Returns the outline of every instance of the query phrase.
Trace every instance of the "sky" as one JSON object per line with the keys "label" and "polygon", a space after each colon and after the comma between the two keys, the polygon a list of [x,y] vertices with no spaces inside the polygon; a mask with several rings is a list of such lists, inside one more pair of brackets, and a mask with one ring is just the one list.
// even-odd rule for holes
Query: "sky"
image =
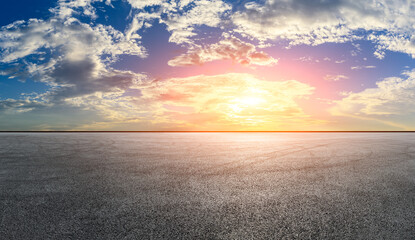
{"label": "sky", "polygon": [[261,0],[257,1],[199,0],[41,0],[37,1],[15,0],[4,2],[0,12],[0,131],[17,130],[71,130],[186,131],[364,131],[415,130],[415,1],[392,0]]}

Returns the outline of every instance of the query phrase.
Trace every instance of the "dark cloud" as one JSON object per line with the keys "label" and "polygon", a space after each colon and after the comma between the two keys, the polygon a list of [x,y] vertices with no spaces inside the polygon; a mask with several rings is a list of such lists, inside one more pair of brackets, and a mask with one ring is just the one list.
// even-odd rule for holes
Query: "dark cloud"
{"label": "dark cloud", "polygon": [[117,60],[117,56],[121,54],[135,55],[141,57],[146,57],[145,49],[135,40],[127,39],[124,34],[111,27],[98,24],[88,24],[74,18],[61,18],[54,16],[46,20],[32,19],[25,21],[18,21],[3,27],[0,30],[0,74],[22,81],[29,79],[46,84],[49,88],[47,92],[39,95],[28,97],[24,100],[16,99],[3,100],[0,107],[4,110],[19,112],[30,111],[56,105],[62,106],[71,98],[87,96],[98,92],[108,93],[126,90],[144,76],[128,71],[117,70],[110,67],[111,63]]}
{"label": "dark cloud", "polygon": [[108,92],[116,90],[125,90],[132,86],[137,79],[138,81],[137,74],[129,71],[125,71],[100,69],[97,62],[90,59],[86,59],[78,61],[64,61],[56,65],[56,66],[50,73],[49,79],[50,79],[59,86],[49,94],[55,99],[61,99],[80,96],[90,94],[97,92]]}

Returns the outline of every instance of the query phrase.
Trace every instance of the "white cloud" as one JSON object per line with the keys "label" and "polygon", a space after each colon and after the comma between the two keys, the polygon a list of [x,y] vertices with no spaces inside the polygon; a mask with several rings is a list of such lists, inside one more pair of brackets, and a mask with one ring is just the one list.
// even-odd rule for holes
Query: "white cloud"
{"label": "white cloud", "polygon": [[46,102],[28,97],[24,98],[26,99],[10,99],[0,100],[0,113],[6,113],[11,114],[28,112],[33,110],[34,109],[44,108],[50,106],[50,104],[46,103]]}
{"label": "white cloud", "polygon": [[[354,1],[350,0],[326,1],[269,0],[265,0],[263,4],[251,2],[245,4],[244,8],[234,13],[231,18],[236,27],[237,32],[263,41],[279,39],[288,39],[291,45],[301,44],[316,45],[328,42],[340,43],[356,39],[362,39],[365,35],[355,35],[356,30],[374,31],[380,34],[374,39],[370,39],[379,43],[381,49],[404,52],[413,55],[414,53],[413,41],[409,40],[414,33],[415,15],[415,1],[388,1],[384,0],[368,1]],[[396,35],[403,36],[397,42]],[[377,56],[382,57],[381,52],[377,51]],[[388,34],[381,32],[385,29]]]}
{"label": "white cloud", "polygon": [[167,28],[172,34],[169,41],[179,44],[187,43],[189,44],[193,44],[193,41],[189,39],[197,34],[194,31],[194,27],[199,26],[218,27],[222,22],[222,15],[227,11],[231,9],[231,6],[227,4],[220,0],[196,0],[198,1],[193,1],[192,6],[189,10],[183,13],[172,11],[167,11],[167,17],[161,20],[162,23],[166,24]]}
{"label": "white cloud", "polygon": [[413,58],[415,58],[415,36],[409,35],[400,34],[394,35],[395,34],[379,35],[375,35],[373,34],[368,37],[371,41],[377,42],[377,48],[374,54],[378,59],[383,59],[385,55],[385,50],[407,53]]}
{"label": "white cloud", "polygon": [[371,65],[368,65],[364,66],[353,66],[352,65],[351,70],[355,70],[368,69],[373,69],[377,67],[372,65]]}
{"label": "white cloud", "polygon": [[202,48],[193,49],[186,53],[176,57],[169,61],[168,64],[171,66],[183,66],[198,65],[215,60],[230,59],[241,64],[248,65],[258,65],[269,66],[277,64],[278,60],[273,58],[264,52],[262,51],[258,51],[254,45],[249,43],[244,42],[239,39],[235,37],[224,34],[225,39],[222,40],[217,43],[206,46]]}
{"label": "white cloud", "polygon": [[[140,30],[144,22],[152,21],[156,19],[161,23],[166,25],[166,28],[171,34],[169,41],[178,44],[185,44],[195,46],[195,42],[192,38],[196,36],[195,28],[200,26],[217,27],[221,26],[223,14],[231,9],[230,5],[225,3],[221,0],[196,0],[174,1],[152,0],[148,1],[134,0],[128,0],[128,1],[134,9],[138,10],[139,12],[133,19],[127,31],[127,36],[135,35],[138,30]],[[158,6],[158,9],[151,9],[150,12],[143,12],[143,7]]]}
{"label": "white cloud", "polygon": [[144,48],[135,41],[129,40],[120,32],[109,26],[105,26],[99,24],[93,27],[87,24],[71,19],[63,22],[58,19],[53,18],[45,21],[43,20],[32,19],[26,22],[20,21],[1,28],[0,35],[0,47],[3,51],[0,60],[2,62],[11,62],[24,57],[34,54],[41,54],[46,49],[53,49],[59,51],[59,58],[78,59],[90,56],[101,56],[105,54],[109,55],[113,58],[121,54],[125,54],[134,55],[142,57],[146,56]]}
{"label": "white cloud", "polygon": [[163,0],[127,0],[130,5],[134,8],[140,9],[151,6],[155,6],[163,4],[163,3],[167,1]]}
{"label": "white cloud", "polygon": [[126,37],[128,40],[133,39],[139,39],[142,37],[141,36],[137,34],[137,31],[144,27],[152,26],[151,25],[151,21],[160,17],[158,13],[154,13],[140,12],[134,16],[132,21],[128,27],[126,31]]}
{"label": "white cloud", "polygon": [[[130,25],[126,31],[127,39],[140,39],[138,32],[143,26],[156,19],[165,24],[167,29],[171,33],[170,42],[197,47],[197,28],[201,26],[217,27],[226,27],[240,33],[244,36],[259,39],[262,46],[268,40],[288,39],[290,45],[305,44],[316,45],[328,42],[340,43],[358,39],[367,39],[377,43],[377,49],[373,54],[378,58],[382,59],[385,55],[385,50],[397,51],[407,53],[415,57],[414,41],[412,37],[415,30],[415,2],[403,0],[393,1],[384,0],[364,1],[343,0],[329,1],[273,0],[265,0],[261,3],[247,2],[244,6],[236,8],[237,12],[231,13],[232,5],[221,0],[187,0],[177,1],[155,0],[126,0],[139,13],[134,16]],[[80,14],[96,18],[96,10],[93,5],[103,1],[109,6],[112,1],[96,0],[77,0],[67,1],[61,0],[56,8],[50,10],[61,18],[69,18],[75,15]],[[374,33],[366,38],[361,30]],[[145,12],[143,8],[158,6]],[[356,35],[357,30],[361,33]],[[357,54],[354,50],[352,54]]]}
{"label": "white cloud", "polygon": [[[35,81],[42,82],[49,86],[48,92],[31,97],[26,97],[25,100],[17,99],[1,100],[2,110],[7,108],[8,112],[15,110],[31,111],[37,108],[59,105],[63,107],[68,107],[69,99],[97,94],[109,94],[122,92],[134,86],[143,79],[145,75],[126,71],[117,70],[109,66],[122,54],[126,54],[141,57],[146,57],[146,53],[140,42],[133,38],[129,38],[119,31],[110,26],[99,24],[90,24],[84,23],[72,17],[67,16],[63,18],[59,15],[46,20],[31,19],[27,21],[18,21],[1,28],[0,33],[0,47],[1,51],[0,60],[2,64],[2,74],[25,80],[29,78]],[[63,1],[59,4],[74,8],[89,6],[93,1]]]}
{"label": "white cloud", "polygon": [[341,39],[349,34],[349,30],[341,25],[341,19],[337,19],[338,9],[342,2],[338,1],[326,1],[322,2],[318,1],[274,1],[268,0],[264,4],[254,3],[245,4],[246,9],[237,12],[233,14],[232,19],[237,27],[237,31],[264,41],[270,39],[284,38],[289,39],[297,43],[316,44],[324,39],[335,41],[341,41]]}
{"label": "white cloud", "polygon": [[348,79],[350,78],[344,75],[338,74],[340,75],[326,75],[324,78],[324,80],[329,81],[338,81]]}
{"label": "white cloud", "polygon": [[[375,88],[369,88],[357,93],[349,92],[342,100],[334,101],[335,106],[329,110],[333,115],[340,116],[346,116],[360,118],[369,118],[380,121],[389,122],[390,125],[402,125],[405,119],[415,119],[415,102],[413,101],[415,98],[415,70],[404,73],[405,77],[395,77],[387,78],[377,83]],[[408,129],[414,126],[412,122],[411,126],[407,126]]]}
{"label": "white cloud", "polygon": [[96,11],[92,4],[98,2],[105,2],[105,4],[110,5],[111,5],[111,0],[59,0],[58,5],[54,8],[50,9],[50,10],[56,17],[64,19],[65,18],[71,17],[73,15],[83,15],[88,16],[94,19],[97,18]]}

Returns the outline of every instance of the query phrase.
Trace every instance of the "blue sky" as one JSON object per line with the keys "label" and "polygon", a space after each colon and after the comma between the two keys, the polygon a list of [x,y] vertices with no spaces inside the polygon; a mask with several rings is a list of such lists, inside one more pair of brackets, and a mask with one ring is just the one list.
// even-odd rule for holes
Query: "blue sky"
{"label": "blue sky", "polygon": [[26,1],[16,0],[4,4],[0,12],[0,130],[283,130],[415,130],[415,40],[413,36],[415,23],[415,3],[411,1],[364,1],[340,0],[318,1],[286,0],[238,1],[210,0],[179,0],[175,1],[155,0],[102,0]]}

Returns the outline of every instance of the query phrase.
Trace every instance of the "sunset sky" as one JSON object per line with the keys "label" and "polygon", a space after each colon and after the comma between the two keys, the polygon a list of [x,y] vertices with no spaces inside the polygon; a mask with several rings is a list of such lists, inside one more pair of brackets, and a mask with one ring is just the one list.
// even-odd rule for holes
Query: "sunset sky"
{"label": "sunset sky", "polygon": [[265,0],[259,1],[193,0],[81,0],[63,1],[41,0],[37,1],[15,0],[2,3],[0,14],[0,130],[166,130],[237,131],[266,130],[270,131],[381,130],[415,130],[415,1],[365,0]]}

